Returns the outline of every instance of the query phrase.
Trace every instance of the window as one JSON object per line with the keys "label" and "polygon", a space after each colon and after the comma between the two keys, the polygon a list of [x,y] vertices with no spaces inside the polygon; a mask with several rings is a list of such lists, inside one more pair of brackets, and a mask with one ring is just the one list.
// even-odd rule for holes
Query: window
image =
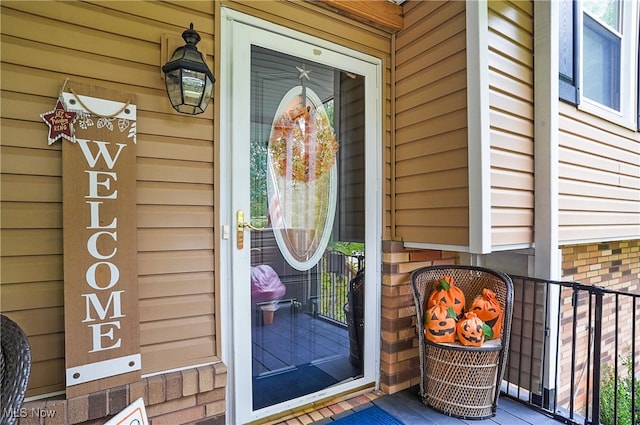
{"label": "window", "polygon": [[638,2],[634,0],[585,0],[571,1],[563,0],[560,5],[560,98],[577,105],[581,109],[627,127],[637,128],[640,123],[638,116],[638,68],[639,24]]}
{"label": "window", "polygon": [[585,12],[583,24],[583,96],[616,111],[620,111],[620,84],[621,74],[620,70],[621,52],[621,38]]}

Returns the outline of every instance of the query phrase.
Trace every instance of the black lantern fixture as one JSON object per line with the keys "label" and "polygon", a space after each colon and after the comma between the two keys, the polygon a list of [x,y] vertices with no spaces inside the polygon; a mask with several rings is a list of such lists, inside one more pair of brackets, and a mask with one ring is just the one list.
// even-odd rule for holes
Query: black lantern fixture
{"label": "black lantern fixture", "polygon": [[212,96],[215,77],[209,69],[203,56],[197,49],[196,44],[202,39],[193,28],[192,22],[189,29],[183,32],[182,37],[186,42],[185,46],[177,48],[170,59],[161,69],[164,73],[167,93],[173,107],[177,112],[194,115],[204,112]]}

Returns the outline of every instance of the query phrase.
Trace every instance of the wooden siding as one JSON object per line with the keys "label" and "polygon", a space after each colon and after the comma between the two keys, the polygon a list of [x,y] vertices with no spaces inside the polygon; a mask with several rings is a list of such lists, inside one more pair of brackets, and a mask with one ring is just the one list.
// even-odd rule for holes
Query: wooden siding
{"label": "wooden siding", "polygon": [[[1,309],[25,328],[35,352],[28,397],[64,389],[64,346],[62,242],[61,142],[47,147],[46,127],[38,115],[52,108],[65,79],[136,93],[138,101],[137,186],[137,232],[140,311],[140,336],[144,374],[217,360],[220,346],[216,331],[220,326],[216,311],[214,203],[215,195],[214,102],[203,114],[193,118],[172,112],[161,77],[161,36],[179,36],[191,21],[204,40],[198,46],[206,51],[210,67],[214,70],[214,1],[172,2],[55,2],[16,1],[1,3],[2,46],[1,153],[2,246]],[[383,58],[385,197],[384,233],[389,238],[390,194],[390,34],[305,2],[269,1],[228,4],[235,8],[257,16]]]}
{"label": "wooden siding", "polygon": [[519,1],[488,1],[489,84],[490,106],[491,186],[492,190],[491,209],[491,244],[494,250],[502,246],[529,245],[533,243],[534,192],[533,57],[533,2]]}
{"label": "wooden siding", "polygon": [[640,133],[619,126],[578,110],[573,106],[560,102],[559,135],[559,238],[561,243],[597,240],[614,240],[640,237]]}
{"label": "wooden siding", "polygon": [[469,201],[468,185],[465,20],[465,2],[431,2],[409,2],[405,4],[404,29],[396,35],[396,77],[395,214],[395,235],[407,242],[468,246],[469,241],[468,205]]}
{"label": "wooden siding", "polygon": [[137,220],[141,348],[144,373],[213,361],[218,355],[214,282],[213,182],[213,106],[200,116],[193,118],[174,113],[167,99],[160,71],[160,43],[163,33],[178,37],[191,21],[202,37],[212,67],[214,15],[213,2],[2,2],[1,16],[2,36],[2,144],[1,148],[2,164],[2,267],[1,296],[2,310],[24,327],[33,349],[33,365],[28,397],[64,389],[64,339],[61,142],[47,147],[47,128],[38,115],[52,108],[65,78],[102,87],[135,93],[138,99]]}

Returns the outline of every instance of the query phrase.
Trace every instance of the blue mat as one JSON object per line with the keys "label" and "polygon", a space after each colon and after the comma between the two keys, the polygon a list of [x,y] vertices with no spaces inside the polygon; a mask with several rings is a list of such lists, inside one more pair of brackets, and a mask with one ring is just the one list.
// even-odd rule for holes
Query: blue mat
{"label": "blue mat", "polygon": [[253,406],[255,410],[292,399],[318,391],[328,387],[336,383],[337,379],[315,366],[310,364],[298,366],[292,370],[271,375],[256,377],[253,378]]}
{"label": "blue mat", "polygon": [[356,425],[360,424],[377,425],[403,425],[403,423],[394,417],[385,412],[384,410],[375,405],[364,409],[329,423],[332,425]]}

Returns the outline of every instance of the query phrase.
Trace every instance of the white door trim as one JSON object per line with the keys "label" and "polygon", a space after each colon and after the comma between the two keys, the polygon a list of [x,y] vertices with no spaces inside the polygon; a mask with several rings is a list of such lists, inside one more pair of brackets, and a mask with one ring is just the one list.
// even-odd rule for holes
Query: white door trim
{"label": "white door trim", "polygon": [[[220,198],[218,204],[220,221],[217,234],[220,259],[220,307],[222,360],[228,367],[227,407],[226,419],[228,424],[246,423],[372,383],[378,386],[380,359],[380,312],[382,204],[382,60],[373,57],[221,6],[220,63],[220,97],[215,101],[220,103],[219,176]],[[249,126],[233,125],[235,116],[249,116],[249,102],[250,44],[279,50],[307,59],[324,63],[365,76],[365,141],[365,181],[369,183],[365,189],[366,224],[365,313],[365,352],[364,377],[317,393],[252,412],[251,397],[237,397],[244,392],[239,387],[251,382],[251,367],[242,367],[250,350],[250,337],[233,339],[244,322],[250,336],[249,320],[243,316],[238,300],[250,300],[250,291],[248,267],[250,260],[249,249],[236,250],[235,211],[241,209],[248,211],[248,185],[234,180],[233,175],[245,165],[233,162],[235,149],[248,152]],[[247,285],[240,284],[241,279],[247,279]]]}

